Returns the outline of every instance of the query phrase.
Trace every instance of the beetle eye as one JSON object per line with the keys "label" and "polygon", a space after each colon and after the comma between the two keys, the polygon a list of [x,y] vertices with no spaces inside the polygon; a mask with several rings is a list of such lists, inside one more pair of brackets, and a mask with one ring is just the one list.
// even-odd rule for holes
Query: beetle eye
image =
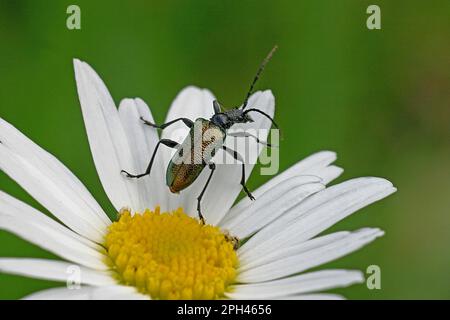
{"label": "beetle eye", "polygon": [[219,114],[215,114],[211,119],[214,123],[220,126],[225,127],[229,124],[229,117],[225,114],[221,113]]}
{"label": "beetle eye", "polygon": [[219,121],[221,125],[227,124],[226,123],[228,119],[228,118],[227,116],[222,114],[222,115],[219,116]]}

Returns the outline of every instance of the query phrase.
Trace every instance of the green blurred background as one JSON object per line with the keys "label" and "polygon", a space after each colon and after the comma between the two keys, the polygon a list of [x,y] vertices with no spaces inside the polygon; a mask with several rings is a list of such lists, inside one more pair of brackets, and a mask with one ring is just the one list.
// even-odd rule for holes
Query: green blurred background
{"label": "green blurred background", "polygon": [[[275,43],[280,47],[259,84],[259,88],[272,88],[277,104],[276,119],[282,128],[284,137],[280,150],[281,170],[317,150],[330,149],[338,152],[338,164],[346,170],[339,180],[368,175],[388,177],[400,190],[388,199],[364,209],[335,226],[333,230],[378,226],[386,231],[386,236],[361,250],[327,266],[364,269],[371,264],[380,265],[382,274],[382,289],[372,291],[361,285],[335,291],[357,299],[450,298],[450,29],[450,1],[368,1],[364,0],[322,1],[81,1],[0,1],[0,115],[61,160],[82,180],[111,216],[115,214],[102,189],[91,158],[77,97],[71,58],[77,57],[90,63],[106,82],[116,102],[125,97],[141,96],[151,107],[157,121],[162,121],[171,101],[180,89],[189,84],[210,88],[227,107],[240,104],[259,62]],[[57,283],[0,274],[0,299],[18,298],[33,291],[58,285]],[[49,257],[54,256],[8,233],[0,231],[0,256]],[[0,189],[40,208],[41,207],[4,174],[0,172]],[[366,8],[370,3],[381,6],[382,30],[368,30]],[[81,7],[81,30],[67,30],[66,25],[66,9],[72,3]],[[249,185],[254,188],[270,178],[253,175]]]}

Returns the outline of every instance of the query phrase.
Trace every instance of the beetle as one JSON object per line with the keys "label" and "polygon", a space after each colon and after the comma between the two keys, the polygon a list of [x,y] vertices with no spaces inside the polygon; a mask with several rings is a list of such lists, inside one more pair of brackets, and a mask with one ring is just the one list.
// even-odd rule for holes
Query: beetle
{"label": "beetle", "polygon": [[237,107],[229,110],[223,111],[218,101],[214,99],[213,104],[214,115],[209,119],[199,118],[194,121],[187,118],[178,118],[160,125],[148,121],[142,117],[140,118],[144,124],[158,129],[163,129],[175,123],[181,121],[190,129],[188,135],[181,144],[169,139],[160,139],[155,148],[149,163],[145,172],[140,174],[132,174],[124,170],[120,171],[130,178],[140,178],[150,174],[151,170],[158,148],[162,144],[170,148],[177,149],[167,167],[166,174],[166,183],[172,193],[178,193],[192,184],[207,165],[210,169],[210,173],[204,186],[201,192],[197,198],[197,210],[200,221],[204,224],[205,220],[201,211],[201,200],[207,188],[216,169],[216,165],[211,161],[217,151],[223,149],[241,163],[242,167],[241,184],[244,191],[251,200],[255,199],[247,187],[245,181],[245,164],[241,155],[236,151],[224,145],[226,136],[245,137],[252,137],[258,142],[271,148],[270,144],[262,142],[255,136],[244,132],[228,133],[227,130],[237,123],[249,123],[254,121],[249,115],[250,112],[256,112],[268,118],[277,129],[278,126],[270,116],[261,110],[254,108],[246,109],[250,97],[253,91],[255,85],[266,65],[278,47],[274,46],[261,64],[250,86],[249,90],[241,107]]}

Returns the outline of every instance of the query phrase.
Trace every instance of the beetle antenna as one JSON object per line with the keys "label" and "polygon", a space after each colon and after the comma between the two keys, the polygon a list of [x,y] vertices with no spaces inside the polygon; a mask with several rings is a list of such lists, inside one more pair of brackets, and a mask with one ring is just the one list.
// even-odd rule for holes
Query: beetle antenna
{"label": "beetle antenna", "polygon": [[260,66],[255,76],[248,92],[244,101],[242,108],[243,111],[246,107],[251,94],[252,94],[254,86],[259,78],[266,65],[270,60],[277,49],[278,47],[279,46],[275,45],[263,61]]}
{"label": "beetle antenna", "polygon": [[272,117],[271,117],[266,113],[258,109],[252,108],[247,110],[243,113],[244,115],[250,112],[256,112],[261,114],[268,118],[277,129],[279,129],[278,125],[276,123],[273,119]]}

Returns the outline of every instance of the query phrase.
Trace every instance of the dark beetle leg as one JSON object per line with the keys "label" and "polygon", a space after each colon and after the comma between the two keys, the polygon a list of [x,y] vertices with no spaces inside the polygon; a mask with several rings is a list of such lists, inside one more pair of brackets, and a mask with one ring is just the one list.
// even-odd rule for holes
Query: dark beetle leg
{"label": "dark beetle leg", "polygon": [[251,193],[248,189],[245,183],[245,164],[243,160],[241,155],[236,151],[229,148],[225,146],[222,146],[222,148],[236,159],[242,163],[242,173],[241,180],[240,184],[242,185],[243,189],[246,194],[251,200],[255,200],[254,196]]}
{"label": "dark beetle leg", "polygon": [[157,144],[154,151],[149,164],[145,172],[144,173],[135,175],[131,174],[124,170],[121,170],[121,173],[125,173],[128,178],[140,178],[142,177],[150,174],[151,170],[155,157],[157,151],[160,144],[163,144],[171,148],[175,148],[179,146],[180,145],[176,142],[168,139],[161,139]]}
{"label": "dark beetle leg", "polygon": [[179,121],[183,121],[183,122],[186,126],[190,128],[193,126],[193,122],[189,119],[185,118],[178,118],[161,125],[157,125],[146,120],[141,116],[140,118],[144,123],[145,124],[152,127],[160,129],[163,129]]}
{"label": "dark beetle leg", "polygon": [[246,114],[250,112],[256,112],[261,114],[270,120],[274,126],[278,129],[279,129],[278,125],[277,124],[272,117],[271,118],[268,114],[261,110],[254,108],[250,108],[252,109],[248,109],[243,113]]}
{"label": "dark beetle leg", "polygon": [[201,212],[201,200],[209,184],[214,172],[216,168],[215,164],[211,162],[209,165],[208,165],[211,170],[210,174],[203,189],[200,194],[197,198],[197,209],[200,221],[203,223],[201,224],[205,224],[205,220]]}
{"label": "dark beetle leg", "polygon": [[263,145],[271,148],[274,147],[279,147],[263,141],[262,141],[256,136],[252,134],[245,132],[230,132],[232,133],[227,133],[227,136],[238,137],[251,137],[255,139],[257,143],[259,143]]}

